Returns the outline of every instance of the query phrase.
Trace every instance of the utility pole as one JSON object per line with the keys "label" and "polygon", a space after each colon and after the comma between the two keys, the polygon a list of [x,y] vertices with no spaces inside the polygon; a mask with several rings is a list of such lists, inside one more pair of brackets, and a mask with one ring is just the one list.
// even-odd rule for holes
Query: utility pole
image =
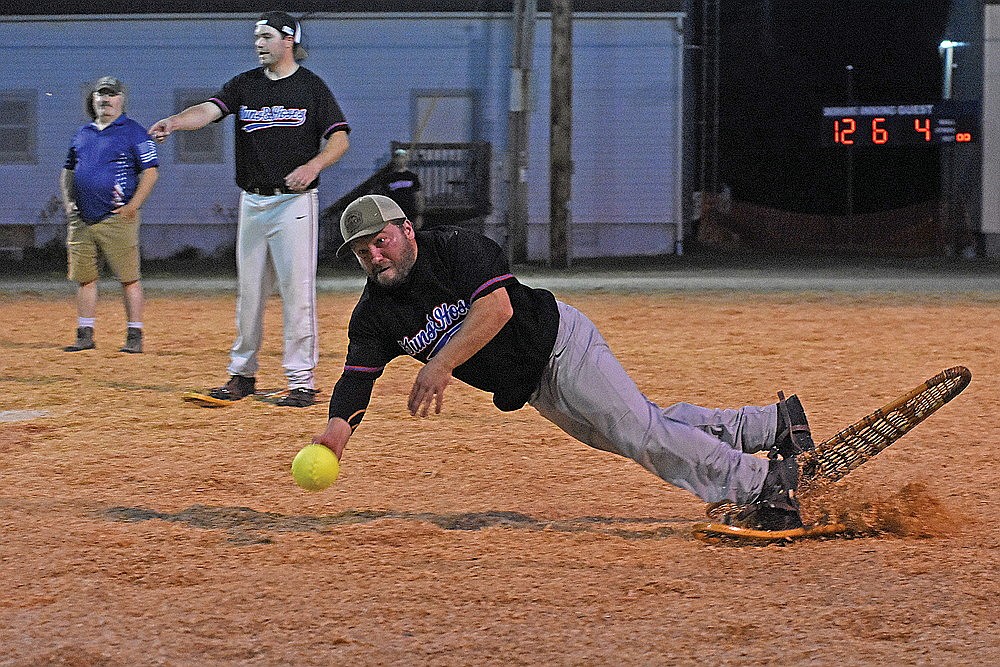
{"label": "utility pole", "polygon": [[[853,227],[854,210],[855,206],[854,197],[855,192],[854,175],[854,148],[852,144],[845,147],[846,153],[845,157],[846,163],[846,200],[845,205],[847,234],[849,239],[853,237],[854,232]],[[845,67],[846,79],[846,102],[849,107],[855,103],[855,85],[854,81],[855,69],[853,65],[849,64]],[[839,244],[842,230],[836,229],[832,235],[834,244]]]}
{"label": "utility pole", "polygon": [[551,92],[550,117],[550,265],[554,268],[567,268],[569,264],[569,243],[568,234],[570,222],[571,182],[573,168],[571,147],[572,127],[572,0],[551,0]]}
{"label": "utility pole", "polygon": [[508,145],[507,149],[508,181],[508,196],[506,216],[507,237],[509,261],[512,265],[524,262],[527,256],[528,187],[527,176],[529,160],[528,149],[529,122],[531,109],[531,76],[537,8],[537,0],[515,0],[513,9],[514,39],[510,84],[510,101],[508,119]]}
{"label": "utility pole", "polygon": [[[949,143],[941,146],[941,176],[940,215],[945,235],[945,255],[950,256],[961,256],[966,241],[963,237],[964,220],[959,220],[958,210],[959,206],[956,200],[955,163],[954,145]],[[942,101],[952,100],[953,92],[953,75],[957,66],[954,60],[954,48],[967,46],[967,42],[946,39],[939,43],[938,52],[943,60]]]}

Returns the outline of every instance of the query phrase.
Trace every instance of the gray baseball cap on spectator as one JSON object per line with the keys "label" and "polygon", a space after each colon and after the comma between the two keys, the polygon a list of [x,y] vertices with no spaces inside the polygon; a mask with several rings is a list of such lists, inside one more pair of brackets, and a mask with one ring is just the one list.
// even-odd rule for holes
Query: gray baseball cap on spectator
{"label": "gray baseball cap on spectator", "polygon": [[92,87],[92,92],[98,92],[106,90],[118,94],[124,93],[124,86],[120,80],[111,76],[104,76],[97,80]]}
{"label": "gray baseball cap on spectator", "polygon": [[338,249],[336,255],[343,258],[351,249],[350,245],[353,240],[380,232],[387,224],[407,218],[405,214],[395,201],[388,197],[380,195],[364,195],[348,205],[341,217],[340,224],[340,229],[344,242]]}

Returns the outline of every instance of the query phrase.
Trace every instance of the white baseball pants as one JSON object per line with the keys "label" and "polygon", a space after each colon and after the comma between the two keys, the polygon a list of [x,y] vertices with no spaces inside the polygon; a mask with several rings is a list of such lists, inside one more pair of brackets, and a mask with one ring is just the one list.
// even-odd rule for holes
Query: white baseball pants
{"label": "white baseball pants", "polygon": [[245,192],[241,193],[236,252],[238,277],[238,292],[236,308],[236,337],[230,353],[229,373],[255,377],[259,368],[258,355],[262,344],[264,312],[267,300],[276,286],[283,302],[283,368],[290,388],[314,388],[313,373],[318,361],[318,339],[316,307],[316,280],[319,209],[317,192],[313,190],[302,194],[257,195]]}

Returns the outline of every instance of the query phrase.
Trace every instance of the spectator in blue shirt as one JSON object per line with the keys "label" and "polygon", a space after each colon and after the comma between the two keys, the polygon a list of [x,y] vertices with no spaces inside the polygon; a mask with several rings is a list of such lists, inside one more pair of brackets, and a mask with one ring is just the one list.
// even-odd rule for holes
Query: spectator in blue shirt
{"label": "spectator in blue shirt", "polygon": [[115,77],[103,77],[94,84],[85,102],[85,109],[93,121],[79,129],[73,139],[61,177],[61,193],[68,220],[68,279],[78,283],[76,299],[78,317],[76,341],[63,350],[73,352],[95,348],[94,331],[97,299],[98,251],[102,254],[122,285],[127,324],[126,341],[120,352],[141,353],[143,349],[143,318],[144,298],[140,281],[139,210],[150,194],[158,177],[157,150],[143,126],[126,116],[124,86]]}

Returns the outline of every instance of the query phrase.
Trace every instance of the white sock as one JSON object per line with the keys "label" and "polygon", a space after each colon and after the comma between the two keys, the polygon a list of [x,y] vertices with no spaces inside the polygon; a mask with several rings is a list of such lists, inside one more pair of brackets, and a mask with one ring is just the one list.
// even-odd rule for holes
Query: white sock
{"label": "white sock", "polygon": [[94,328],[96,318],[90,318],[78,317],[78,327],[85,327]]}
{"label": "white sock", "polygon": [[140,320],[140,322],[128,322],[126,327],[131,328],[141,329],[143,328],[143,324]]}

